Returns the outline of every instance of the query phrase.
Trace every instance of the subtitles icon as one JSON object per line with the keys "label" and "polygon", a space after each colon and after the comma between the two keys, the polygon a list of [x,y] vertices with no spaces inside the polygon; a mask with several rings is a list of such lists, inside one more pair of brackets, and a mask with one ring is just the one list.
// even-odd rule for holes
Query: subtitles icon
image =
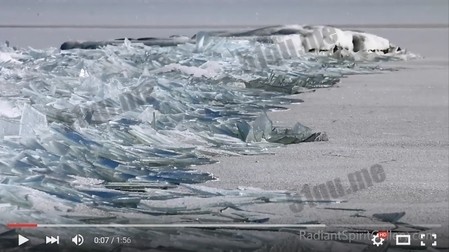
{"label": "subtitles icon", "polygon": [[55,244],[53,243],[59,244],[59,236],[56,236],[56,238],[52,236],[50,237],[46,236],[46,244]]}
{"label": "subtitles icon", "polygon": [[72,238],[72,241],[75,245],[80,246],[84,243],[84,237],[82,235],[78,234]]}

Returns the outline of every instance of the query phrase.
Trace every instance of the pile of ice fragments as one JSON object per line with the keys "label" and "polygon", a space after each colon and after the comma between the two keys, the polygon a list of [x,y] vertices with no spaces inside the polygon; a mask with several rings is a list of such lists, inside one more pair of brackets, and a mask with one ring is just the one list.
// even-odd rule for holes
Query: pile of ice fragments
{"label": "pile of ice fragments", "polygon": [[[0,211],[5,224],[8,220],[53,223],[103,223],[145,220],[150,222],[167,221],[159,216],[169,215],[172,222],[266,222],[275,217],[276,213],[265,214],[250,211],[244,207],[260,204],[301,202],[301,197],[289,192],[242,188],[234,190],[219,190],[196,184],[215,179],[212,175],[194,170],[194,166],[212,162],[215,155],[243,155],[264,153],[283,144],[326,140],[327,136],[298,123],[291,128],[278,128],[268,117],[266,112],[282,109],[301,100],[286,95],[334,85],[342,77],[349,74],[371,73],[382,69],[364,61],[355,63],[354,58],[342,58],[313,53],[277,58],[259,54],[275,49],[279,45],[243,38],[206,35],[195,38],[202,43],[183,42],[173,46],[150,46],[125,40],[119,45],[105,44],[96,50],[22,49],[0,46]],[[232,245],[232,235],[224,234]]]}

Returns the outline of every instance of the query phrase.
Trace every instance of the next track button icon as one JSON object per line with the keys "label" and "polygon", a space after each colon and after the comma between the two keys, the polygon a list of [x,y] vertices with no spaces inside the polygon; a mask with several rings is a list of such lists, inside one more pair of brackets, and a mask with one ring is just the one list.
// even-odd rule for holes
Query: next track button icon
{"label": "next track button icon", "polygon": [[56,236],[56,238],[52,236],[48,237],[50,236],[46,236],[46,240],[45,238],[46,244],[59,244],[59,236]]}

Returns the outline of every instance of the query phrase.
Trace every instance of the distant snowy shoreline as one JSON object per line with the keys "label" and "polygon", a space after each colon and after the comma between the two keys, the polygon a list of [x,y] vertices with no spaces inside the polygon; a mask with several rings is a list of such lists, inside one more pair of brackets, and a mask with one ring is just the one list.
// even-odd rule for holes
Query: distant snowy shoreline
{"label": "distant snowy shoreline", "polygon": [[[168,38],[147,37],[134,39],[128,38],[131,43],[142,43],[149,46],[174,46],[186,43],[194,43],[201,47],[207,37],[216,37],[249,39],[254,38],[257,42],[273,43],[285,48],[288,47],[289,53],[321,51],[330,51],[345,50],[353,52],[363,51],[380,52],[386,53],[400,51],[400,48],[391,43],[386,39],[373,34],[363,32],[348,30],[344,30],[330,26],[288,25],[283,25],[279,26],[271,26],[248,30],[233,32],[220,31],[204,32],[199,32],[190,38],[186,36],[171,36]],[[65,42],[61,45],[61,49],[66,50],[75,48],[86,49],[93,49],[108,45],[118,45],[123,43],[123,39],[117,39],[108,41],[87,41],[83,42],[71,41]]]}

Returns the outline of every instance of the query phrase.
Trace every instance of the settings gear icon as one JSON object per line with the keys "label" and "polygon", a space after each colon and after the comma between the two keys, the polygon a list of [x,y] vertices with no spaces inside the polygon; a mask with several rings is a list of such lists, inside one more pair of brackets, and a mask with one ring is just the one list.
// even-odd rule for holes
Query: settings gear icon
{"label": "settings gear icon", "polygon": [[372,236],[374,237],[370,240],[374,243],[372,244],[378,247],[382,245],[383,245],[384,239],[384,238],[379,237],[379,235],[377,234]]}

